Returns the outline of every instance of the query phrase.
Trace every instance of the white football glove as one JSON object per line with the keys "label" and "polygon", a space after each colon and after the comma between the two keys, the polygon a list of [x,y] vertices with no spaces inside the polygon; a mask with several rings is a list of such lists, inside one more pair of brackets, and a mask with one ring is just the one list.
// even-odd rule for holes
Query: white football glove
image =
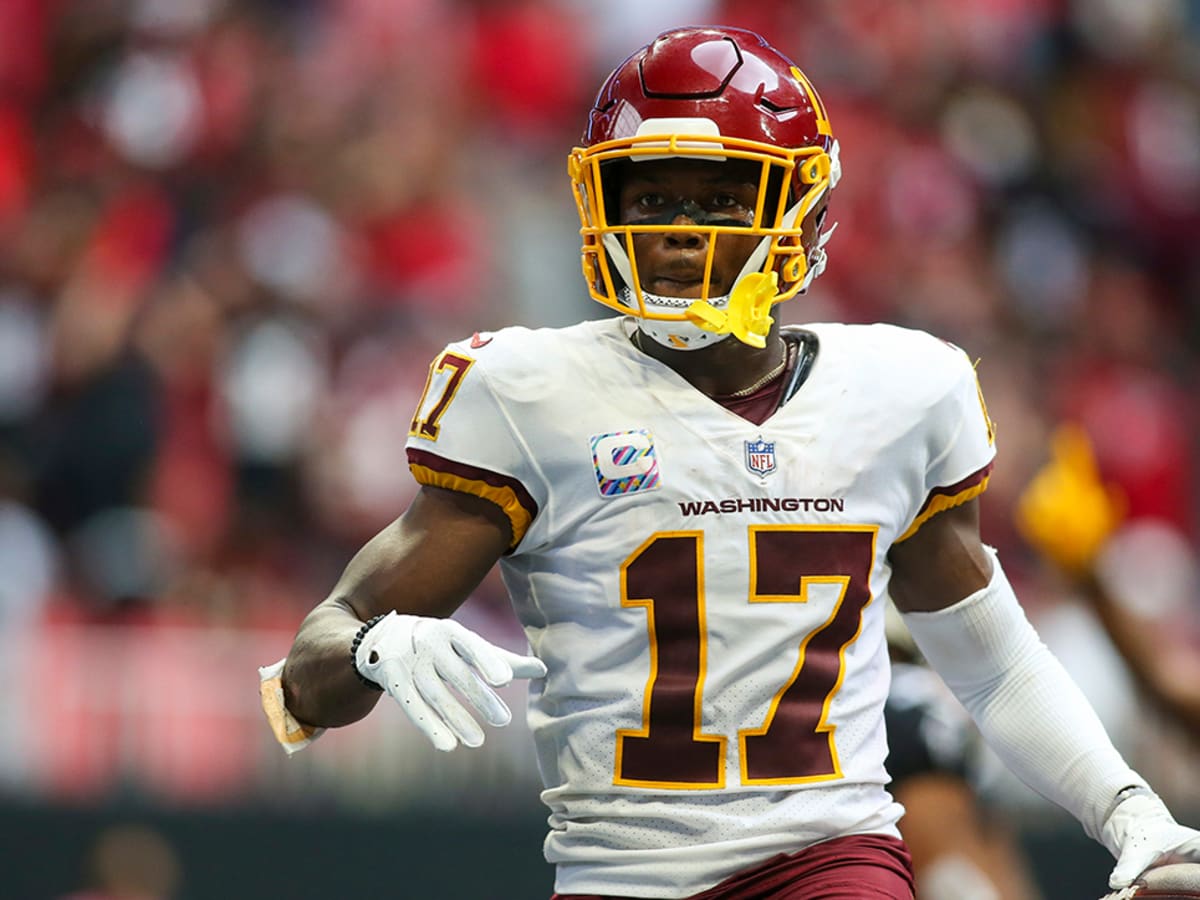
{"label": "white football glove", "polygon": [[1120,802],[1109,816],[1103,827],[1101,841],[1118,860],[1109,880],[1110,887],[1118,889],[1127,887],[1147,869],[1157,864],[1185,862],[1200,863],[1200,831],[1179,825],[1159,797],[1152,793],[1138,793]]}
{"label": "white football glove", "polygon": [[482,728],[448,687],[454,687],[492,726],[503,726],[511,722],[511,712],[491,687],[509,684],[514,677],[537,678],[546,676],[546,666],[536,657],[522,656],[492,644],[454,620],[398,614],[393,610],[367,632],[355,653],[356,667],[363,676],[381,686],[440,751],[451,751],[461,743],[469,747],[479,747],[485,739]]}

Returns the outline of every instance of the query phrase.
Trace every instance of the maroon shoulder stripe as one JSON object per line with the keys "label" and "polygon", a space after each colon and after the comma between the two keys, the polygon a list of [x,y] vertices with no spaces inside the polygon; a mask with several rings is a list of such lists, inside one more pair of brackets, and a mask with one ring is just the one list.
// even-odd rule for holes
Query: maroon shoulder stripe
{"label": "maroon shoulder stripe", "polygon": [[984,467],[958,482],[948,486],[940,486],[931,490],[918,514],[918,518],[924,513],[940,498],[952,498],[970,490],[983,482],[990,474],[994,466],[994,459]]}
{"label": "maroon shoulder stripe", "polygon": [[[482,484],[498,490],[507,489],[525,511],[531,521],[536,516],[539,510],[538,504],[519,480],[490,470],[451,460],[431,452],[415,448],[408,448],[406,452],[409,465],[424,468],[448,477],[455,482],[463,482],[469,493],[478,493],[469,489],[470,483]],[[496,499],[487,492],[477,492],[486,499]]]}

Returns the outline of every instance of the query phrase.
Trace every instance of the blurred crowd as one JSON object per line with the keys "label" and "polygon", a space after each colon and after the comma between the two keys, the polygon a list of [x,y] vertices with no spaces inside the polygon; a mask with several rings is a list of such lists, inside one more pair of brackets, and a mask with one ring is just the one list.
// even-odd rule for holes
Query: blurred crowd
{"label": "blurred crowd", "polygon": [[0,627],[47,618],[98,623],[161,621],[292,628],[329,587],[356,546],[403,510],[414,491],[402,447],[428,362],[445,342],[504,324],[558,325],[606,313],[586,299],[565,162],[602,77],[636,47],[671,25],[717,22],[754,28],[800,62],[822,93],[841,144],[845,177],[833,196],[830,267],[811,292],[781,308],[785,321],[886,321],[930,329],[976,356],[1002,452],[985,507],[984,537],[1008,553],[1018,579],[1044,581],[1011,524],[1011,503],[1042,460],[1050,428],[1069,418],[1091,433],[1105,475],[1125,490],[1131,516],[1157,519],[1195,547],[1200,294],[1200,5],[1179,0],[605,0],[5,0],[0,52]]}

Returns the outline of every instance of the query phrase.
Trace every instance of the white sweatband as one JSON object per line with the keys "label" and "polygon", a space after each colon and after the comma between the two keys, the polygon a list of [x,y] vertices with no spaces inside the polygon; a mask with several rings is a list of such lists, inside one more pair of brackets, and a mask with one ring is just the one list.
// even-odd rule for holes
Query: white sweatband
{"label": "white sweatband", "polygon": [[987,548],[994,564],[990,584],[951,607],[935,612],[902,614],[919,649],[975,720],[988,744],[1014,774],[1039,793],[1077,816],[1090,837],[1098,840],[1120,792],[1131,785],[1145,786],[1144,780],[1124,762],[1084,695],[1033,630],[1004,574],[994,550]]}

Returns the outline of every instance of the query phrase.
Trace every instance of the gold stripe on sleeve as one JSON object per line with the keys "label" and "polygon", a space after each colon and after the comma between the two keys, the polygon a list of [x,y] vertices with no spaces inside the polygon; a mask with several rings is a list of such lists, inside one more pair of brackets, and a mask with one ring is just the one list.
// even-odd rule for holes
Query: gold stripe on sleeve
{"label": "gold stripe on sleeve", "polygon": [[982,494],[986,489],[991,475],[985,475],[981,481],[964,490],[954,494],[936,494],[930,497],[927,503],[908,528],[894,543],[899,543],[911,537],[925,522],[938,513],[963,504]]}
{"label": "gold stripe on sleeve", "polygon": [[524,536],[532,520],[531,513],[519,500],[515,491],[511,487],[491,485],[483,481],[436,470],[427,466],[410,463],[410,470],[419,484],[453,490],[473,495],[489,501],[499,506],[509,519],[512,530],[512,538],[509,546],[510,550],[516,547]]}

